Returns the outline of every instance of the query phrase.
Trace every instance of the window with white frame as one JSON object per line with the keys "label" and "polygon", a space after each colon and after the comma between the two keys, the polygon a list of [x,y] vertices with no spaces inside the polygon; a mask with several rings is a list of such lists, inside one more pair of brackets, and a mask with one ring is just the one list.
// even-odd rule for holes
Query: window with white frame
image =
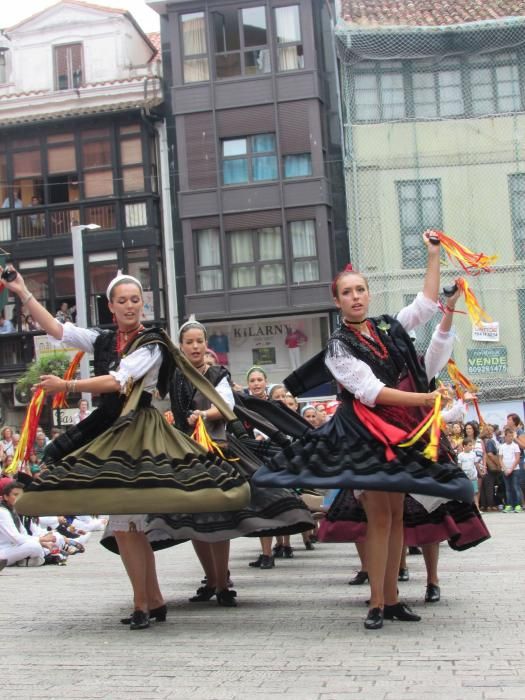
{"label": "window with white frame", "polygon": [[458,60],[442,60],[437,64],[433,61],[414,62],[414,72],[412,76],[412,87],[414,114],[415,118],[431,118],[463,115],[465,109],[462,88],[462,79],[460,66]]}
{"label": "window with white frame", "polygon": [[421,238],[423,232],[429,228],[442,229],[442,205],[440,180],[436,179],[422,180],[397,181],[397,187],[402,253],[402,263],[404,268],[423,268],[426,264],[426,250]]}
{"label": "window with white frame", "polygon": [[7,51],[0,51],[0,84],[4,84],[7,83]]}
{"label": "window with white frame", "polygon": [[197,291],[204,292],[223,289],[223,273],[221,263],[220,233],[218,228],[209,228],[194,230],[194,238],[196,251],[197,271]]}
{"label": "window with white frame", "polygon": [[247,137],[229,139],[225,139],[221,142],[223,173],[223,183],[227,185],[274,180],[278,178],[278,168],[276,152],[276,140],[274,134],[260,134]]}
{"label": "window with white frame", "polygon": [[405,102],[405,94],[402,62],[386,62],[359,64],[359,71],[354,75],[353,96],[353,109],[356,121],[373,121],[402,119],[406,117]]}
{"label": "window with white frame", "polygon": [[289,222],[288,226],[292,249],[292,276],[293,282],[297,284],[301,283],[319,281],[319,265],[317,251],[316,231],[315,220],[304,220],[302,221],[293,221]]}
{"label": "window with white frame", "polygon": [[282,248],[281,227],[266,227],[250,230],[232,231],[228,233],[230,260],[231,267],[230,273],[231,289],[250,287],[281,285],[285,283],[285,273]]}
{"label": "window with white frame", "polygon": [[206,33],[206,24],[204,12],[195,12],[180,15],[180,26],[182,37],[183,63],[183,78],[185,83],[200,82],[209,80],[209,64]]}
{"label": "window with white frame", "polygon": [[513,52],[508,53],[483,55],[474,55],[468,59],[469,75],[471,98],[471,112],[476,115],[519,111],[521,107],[521,96],[517,54]]}

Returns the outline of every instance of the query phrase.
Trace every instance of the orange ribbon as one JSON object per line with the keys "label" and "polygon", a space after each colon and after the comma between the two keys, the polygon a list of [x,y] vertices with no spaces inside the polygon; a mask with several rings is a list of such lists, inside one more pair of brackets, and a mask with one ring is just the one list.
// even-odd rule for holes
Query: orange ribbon
{"label": "orange ribbon", "polygon": [[[65,381],[70,381],[74,378],[79,365],[84,353],[85,352],[79,351],[75,355],[71,361],[63,377]],[[67,398],[67,392],[59,392],[53,396],[52,407],[54,409],[62,409],[68,407]]]}
{"label": "orange ribbon", "polygon": [[475,253],[465,246],[459,243],[441,231],[432,230],[431,233],[438,238],[450,261],[457,261],[467,274],[479,274],[481,271],[490,272],[492,264],[497,261],[499,255],[487,255],[483,253]]}
{"label": "orange ribbon", "polygon": [[464,296],[468,314],[473,324],[478,327],[482,326],[483,322],[490,322],[492,319],[483,309],[480,305],[476,297],[472,291],[466,280],[462,278],[454,280]]}
{"label": "orange ribbon", "polygon": [[28,407],[20,435],[20,439],[11,464],[4,470],[8,476],[17,472],[21,463],[29,459],[34,442],[45,398],[45,393],[42,388],[38,388],[33,395]]}

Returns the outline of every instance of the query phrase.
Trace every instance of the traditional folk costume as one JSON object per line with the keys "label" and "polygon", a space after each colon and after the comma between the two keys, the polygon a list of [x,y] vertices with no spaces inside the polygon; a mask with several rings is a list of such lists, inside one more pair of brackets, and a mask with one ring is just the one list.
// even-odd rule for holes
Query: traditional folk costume
{"label": "traditional folk costume", "polygon": [[[350,325],[343,325],[331,335],[324,357],[319,356],[284,381],[292,393],[299,393],[312,382],[333,377],[342,386],[342,402],[332,419],[283,450],[254,475],[255,483],[262,486],[332,488],[347,488],[419,494],[471,502],[474,495],[470,482],[456,464],[443,441],[438,462],[423,456],[421,442],[409,447],[400,447],[397,443],[413,428],[419,424],[424,413],[423,409],[375,405],[375,399],[384,386],[406,391],[429,392],[429,383],[407,331],[431,319],[437,309],[435,302],[419,294],[412,304],[402,309],[396,318],[386,315],[368,320],[370,336],[362,335]],[[324,361],[328,373],[319,365]]]}
{"label": "traditional folk costume", "polygon": [[[404,538],[406,546],[421,546],[447,540],[451,548],[460,551],[473,547],[489,538],[490,534],[478,510],[473,503],[439,499],[430,499],[426,496],[420,497],[407,494],[404,501],[403,523],[404,527]],[[319,540],[326,542],[364,542],[366,538],[367,526],[366,514],[359,499],[355,495],[353,490],[341,490],[336,496],[319,528]],[[437,328],[434,332],[423,362],[428,380],[432,382],[433,378],[446,364],[452,352],[454,333],[443,333]],[[464,408],[463,402],[459,401],[451,408],[442,412],[441,416],[444,421],[456,420],[463,414]]]}
{"label": "traditional folk costume", "polygon": [[166,394],[169,377],[174,363],[190,376],[203,392],[215,396],[213,389],[174,346],[163,331],[156,329],[143,330],[126,348],[118,348],[117,331],[78,328],[69,322],[63,326],[63,343],[87,352],[93,352],[96,376],[110,374],[120,383],[120,393],[102,394],[99,408],[83,421],[50,444],[47,451],[47,469],[38,474],[17,502],[17,510],[23,514],[53,515],[57,513],[74,515],[98,512],[112,514],[110,525],[113,530],[145,530],[145,516],[128,514],[167,511],[183,512],[238,509],[246,505],[250,497],[249,487],[234,463],[208,452],[188,436],[173,428],[151,404],[152,394],[157,387],[161,394]]}
{"label": "traditional folk costume", "polygon": [[[286,489],[263,489],[252,486],[250,504],[237,510],[190,513],[173,512],[148,516],[145,528],[153,548],[156,549],[190,539],[211,543],[224,541],[241,536],[272,536],[292,534],[310,530],[314,527],[312,516],[303,502],[293,491]],[[191,433],[192,429],[187,422],[187,417],[195,410],[206,411],[214,403],[177,367],[170,385],[171,407],[177,426],[181,432]],[[212,366],[203,375],[215,388],[218,394],[231,409],[234,404],[234,398],[229,382],[229,373],[224,367]],[[229,451],[224,420],[206,421],[206,428],[211,439],[219,444],[227,456],[236,459]],[[114,549],[111,527],[107,528],[102,542],[107,548]]]}

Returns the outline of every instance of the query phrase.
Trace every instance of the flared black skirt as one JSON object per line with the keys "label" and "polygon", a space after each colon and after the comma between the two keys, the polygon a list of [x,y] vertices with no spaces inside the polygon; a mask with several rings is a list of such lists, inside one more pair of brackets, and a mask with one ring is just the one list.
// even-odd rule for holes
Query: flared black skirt
{"label": "flared black skirt", "polygon": [[294,488],[302,487],[317,488],[344,488],[421,494],[468,502],[473,501],[473,491],[470,481],[459,467],[451,462],[433,462],[422,454],[422,444],[407,448],[393,447],[395,458],[388,461],[385,455],[385,446],[374,437],[356,416],[351,403],[344,402],[331,420],[321,427],[310,432],[266,461],[265,465],[253,476],[253,482],[258,486]]}

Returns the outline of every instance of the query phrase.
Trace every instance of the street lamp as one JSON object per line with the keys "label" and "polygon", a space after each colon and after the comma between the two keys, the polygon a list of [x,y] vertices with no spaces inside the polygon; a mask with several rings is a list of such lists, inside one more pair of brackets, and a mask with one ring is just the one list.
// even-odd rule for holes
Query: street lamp
{"label": "street lamp", "polygon": [[[92,223],[85,225],[75,225],[71,226],[75,291],[76,305],[76,324],[86,329],[87,325],[86,291],[85,282],[83,248],[82,234],[84,230],[94,230],[102,228],[97,224]],[[80,379],[89,378],[89,360],[85,353],[80,364]],[[91,405],[91,394],[83,392],[82,399],[88,400],[88,405]]]}

